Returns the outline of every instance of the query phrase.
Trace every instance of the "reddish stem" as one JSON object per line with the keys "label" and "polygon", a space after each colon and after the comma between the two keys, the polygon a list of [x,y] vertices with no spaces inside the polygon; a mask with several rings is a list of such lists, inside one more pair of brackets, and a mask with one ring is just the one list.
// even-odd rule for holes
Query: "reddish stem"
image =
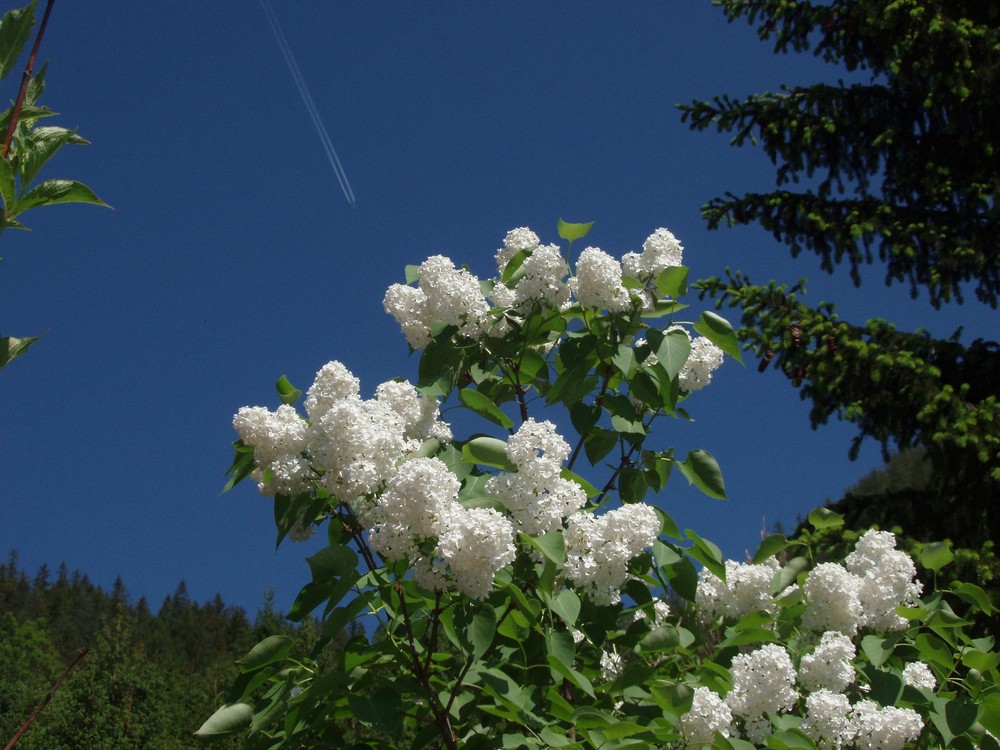
{"label": "reddish stem", "polygon": [[42,21],[40,25],[25,68],[23,73],[20,88],[12,112],[11,117],[3,143],[1,157],[7,158],[9,151],[18,122],[19,116],[22,109],[27,87],[33,72],[34,62],[55,0],[48,0]]}

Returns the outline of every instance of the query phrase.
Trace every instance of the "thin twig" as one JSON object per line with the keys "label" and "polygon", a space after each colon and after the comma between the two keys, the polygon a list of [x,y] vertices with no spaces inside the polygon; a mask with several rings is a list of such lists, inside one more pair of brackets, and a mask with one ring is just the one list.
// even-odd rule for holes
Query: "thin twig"
{"label": "thin twig", "polygon": [[72,669],[78,665],[89,651],[89,646],[85,645],[57,680],[48,693],[39,705],[33,712],[26,722],[21,726],[10,741],[3,750],[11,750],[16,744],[23,734],[29,729],[43,709],[47,706]]}
{"label": "thin twig", "polygon": [[1,156],[7,158],[9,151],[18,122],[19,116],[22,109],[27,87],[31,79],[35,59],[55,0],[48,0],[42,21],[40,25],[30,54],[22,76],[22,82],[12,112],[11,117],[4,140]]}

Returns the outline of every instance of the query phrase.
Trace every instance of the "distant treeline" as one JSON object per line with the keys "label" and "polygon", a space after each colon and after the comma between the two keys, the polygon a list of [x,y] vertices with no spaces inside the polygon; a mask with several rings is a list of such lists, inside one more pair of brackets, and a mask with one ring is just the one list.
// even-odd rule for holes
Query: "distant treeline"
{"label": "distant treeline", "polygon": [[252,621],[243,608],[227,606],[219,595],[203,605],[190,600],[184,580],[153,615],[145,597],[133,603],[120,577],[110,593],[93,584],[86,575],[60,564],[54,576],[45,564],[32,576],[20,568],[16,551],[11,551],[7,563],[0,566],[0,747],[5,746],[84,647],[90,649],[17,745],[17,750],[74,750],[96,748],[117,750],[187,748],[201,745],[190,736],[223,701],[237,671],[233,663],[262,638],[281,633],[299,640],[306,651],[318,633],[314,621],[293,625],[275,610],[268,594]]}

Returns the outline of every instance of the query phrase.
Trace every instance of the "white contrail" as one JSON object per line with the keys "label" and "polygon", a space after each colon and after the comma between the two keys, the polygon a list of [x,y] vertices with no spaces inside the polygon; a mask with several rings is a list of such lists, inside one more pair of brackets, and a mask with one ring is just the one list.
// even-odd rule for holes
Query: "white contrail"
{"label": "white contrail", "polygon": [[271,27],[286,62],[312,121],[315,127],[329,162],[339,182],[346,199],[352,207],[356,207],[356,199],[347,177],[303,77],[279,24],[269,0],[259,0]]}

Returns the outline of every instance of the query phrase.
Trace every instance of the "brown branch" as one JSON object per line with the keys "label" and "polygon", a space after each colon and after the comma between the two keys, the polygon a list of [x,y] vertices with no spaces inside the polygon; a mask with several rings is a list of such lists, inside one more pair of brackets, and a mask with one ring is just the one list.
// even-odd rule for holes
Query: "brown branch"
{"label": "brown branch", "polygon": [[30,727],[44,708],[48,705],[55,693],[66,679],[72,669],[78,665],[89,651],[89,646],[85,645],[57,680],[43,700],[35,709],[31,715],[27,720],[19,729],[9,743],[5,746],[4,750],[12,750],[21,737]]}
{"label": "brown branch", "polygon": [[1,157],[7,158],[9,151],[18,122],[19,116],[22,109],[27,87],[33,72],[34,62],[55,0],[48,0],[45,11],[23,74],[20,88],[12,112],[3,143]]}

